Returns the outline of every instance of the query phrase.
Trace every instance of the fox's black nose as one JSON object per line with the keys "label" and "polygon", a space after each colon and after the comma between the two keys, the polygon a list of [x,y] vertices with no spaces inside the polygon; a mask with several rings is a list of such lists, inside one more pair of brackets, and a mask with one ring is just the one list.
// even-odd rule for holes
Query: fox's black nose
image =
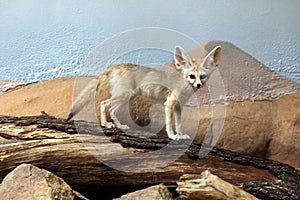
{"label": "fox's black nose", "polygon": [[200,88],[202,85],[198,83],[197,86],[197,88]]}

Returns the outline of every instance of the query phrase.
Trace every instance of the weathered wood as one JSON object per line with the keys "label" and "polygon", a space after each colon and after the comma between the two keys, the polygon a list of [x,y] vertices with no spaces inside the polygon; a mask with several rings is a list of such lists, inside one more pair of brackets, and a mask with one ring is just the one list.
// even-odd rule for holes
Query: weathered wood
{"label": "weathered wood", "polygon": [[[150,153],[165,147],[171,142],[163,132],[159,134],[148,137],[151,133],[147,133],[131,130],[125,133],[117,129],[103,129],[96,123],[91,123],[82,121],[70,122],[44,114],[40,116],[20,117],[0,116],[0,179],[18,165],[24,163],[29,163],[48,170],[61,177],[74,188],[80,191],[85,189],[98,188],[110,189],[109,192],[114,191],[116,197],[120,196],[122,189],[130,187],[134,188],[163,183],[174,189],[181,174],[198,174],[207,169],[227,181],[235,185],[244,185],[244,189],[257,197],[266,199],[275,194],[274,189],[269,190],[266,186],[263,191],[259,190],[267,183],[275,184],[277,179],[281,180],[281,191],[290,191],[283,196],[296,200],[300,195],[298,182],[300,178],[300,172],[291,167],[277,162],[252,157],[214,148],[210,151],[209,155],[201,159],[197,158],[200,144],[193,144],[189,145],[189,141],[172,142],[172,146],[164,151],[157,153]],[[164,165],[166,160],[173,156],[177,157],[174,161]]]}

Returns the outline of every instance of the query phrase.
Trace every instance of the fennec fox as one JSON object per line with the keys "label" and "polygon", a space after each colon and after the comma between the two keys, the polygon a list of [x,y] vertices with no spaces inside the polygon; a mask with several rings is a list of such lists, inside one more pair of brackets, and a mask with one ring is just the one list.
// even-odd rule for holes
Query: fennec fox
{"label": "fennec fox", "polygon": [[[174,140],[185,139],[190,139],[188,135],[182,133],[181,128],[181,108],[197,89],[201,88],[203,85],[209,78],[213,71],[217,68],[221,54],[221,47],[219,46],[215,47],[204,59],[192,59],[184,49],[179,46],[175,46],[174,51],[174,58],[176,69],[177,70],[172,73],[151,68],[132,64],[115,64],[101,74],[106,77],[106,78],[103,84],[109,84],[111,97],[105,100],[100,102],[100,120],[101,126],[109,128],[116,127],[123,129],[128,129],[128,125],[122,125],[116,116],[116,110],[129,101],[133,97],[139,95],[156,101],[164,104],[165,110],[165,119],[166,131],[169,138]],[[67,119],[69,120],[81,109],[82,101],[80,98],[85,98],[86,94],[81,94],[75,102]],[[91,92],[95,92],[97,83],[95,78],[86,88],[82,93]],[[106,111],[108,111],[113,122],[108,122],[106,116]],[[174,134],[172,123],[173,116],[174,116],[175,128],[176,134]]]}

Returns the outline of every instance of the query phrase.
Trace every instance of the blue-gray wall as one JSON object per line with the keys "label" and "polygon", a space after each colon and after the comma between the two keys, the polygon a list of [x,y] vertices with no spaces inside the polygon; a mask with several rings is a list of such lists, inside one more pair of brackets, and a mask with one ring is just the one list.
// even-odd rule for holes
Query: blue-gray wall
{"label": "blue-gray wall", "polygon": [[[172,0],[83,0],[0,0],[0,79],[44,80],[60,76],[74,75],[89,53],[98,45],[105,40],[121,32],[140,27],[160,27],[175,30],[188,36],[200,43],[206,40],[222,40],[231,42],[249,53],[272,69],[277,71],[300,84],[300,0],[294,0]],[[168,56],[167,60],[162,58],[160,65],[170,60]],[[145,57],[151,59],[151,54]]]}

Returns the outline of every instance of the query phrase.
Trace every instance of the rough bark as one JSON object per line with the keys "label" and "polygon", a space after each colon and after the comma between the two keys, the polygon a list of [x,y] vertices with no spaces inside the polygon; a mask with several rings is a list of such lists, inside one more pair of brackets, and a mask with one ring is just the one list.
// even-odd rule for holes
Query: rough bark
{"label": "rough bark", "polygon": [[[278,162],[256,158],[250,156],[242,155],[228,151],[214,148],[203,158],[199,152],[200,147],[210,149],[210,147],[193,143],[189,146],[188,141],[172,142],[171,147],[166,149],[163,153],[150,153],[167,146],[171,142],[163,133],[149,137],[149,133],[131,130],[124,132],[117,129],[103,129],[96,124],[82,121],[70,122],[44,114],[40,116],[20,117],[0,116],[0,180],[13,169],[20,164],[29,163],[50,171],[61,177],[74,188],[85,195],[95,187],[94,194],[98,193],[112,197],[117,197],[131,190],[161,183],[165,184],[174,191],[180,176],[184,174],[198,174],[207,169],[221,178],[235,185],[243,185],[243,189],[259,198],[266,199],[299,199],[300,195],[299,189],[300,172],[289,166]],[[160,165],[171,156],[177,156],[176,160],[166,165]],[[157,167],[152,165],[160,161]],[[116,170],[119,166],[124,170]],[[139,173],[135,173],[138,168]]]}

